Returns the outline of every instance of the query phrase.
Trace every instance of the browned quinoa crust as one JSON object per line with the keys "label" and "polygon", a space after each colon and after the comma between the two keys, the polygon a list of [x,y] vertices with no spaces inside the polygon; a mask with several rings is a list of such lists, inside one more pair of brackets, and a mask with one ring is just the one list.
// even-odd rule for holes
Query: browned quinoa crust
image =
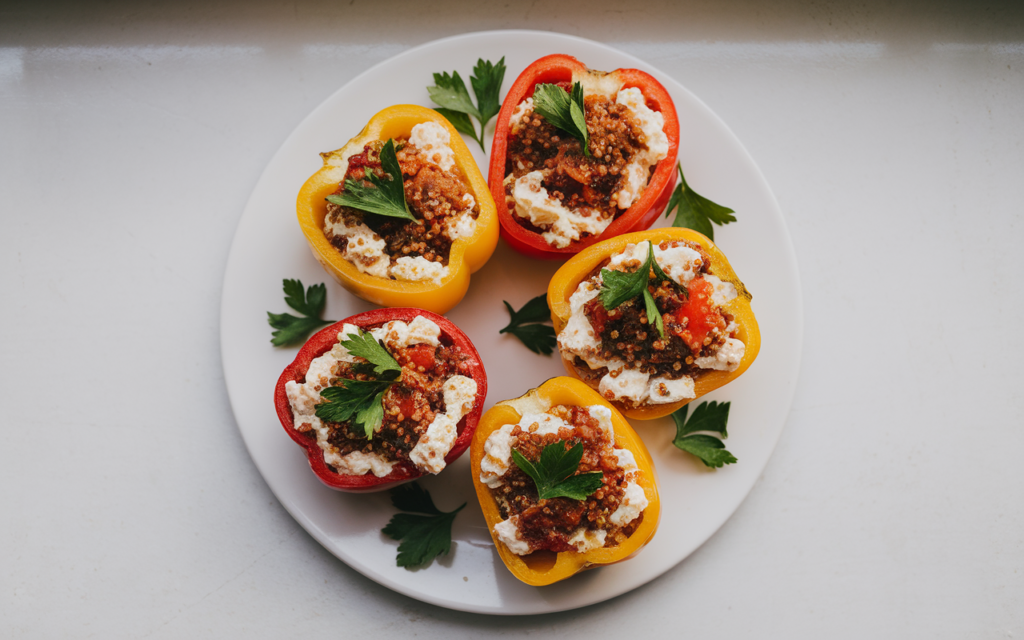
{"label": "browned quinoa crust", "polygon": [[585,114],[590,141],[590,157],[584,156],[579,141],[556,128],[535,112],[529,111],[510,131],[505,173],[506,204],[518,223],[528,229],[539,233],[545,231],[515,213],[515,202],[512,195],[515,180],[535,170],[548,170],[548,174],[542,182],[548,193],[570,209],[585,207],[595,210],[602,218],[612,218],[622,212],[610,198],[624,187],[622,172],[636,153],[647,148],[646,135],[627,107],[606,96],[592,95],[585,98]]}
{"label": "browned quinoa crust", "polygon": [[[423,161],[415,146],[402,138],[396,141],[398,162],[402,168],[406,200],[413,215],[418,218],[417,222],[369,214],[350,208],[328,203],[324,232],[331,244],[343,252],[349,239],[344,236],[334,236],[329,229],[330,223],[339,218],[345,221],[348,227],[364,223],[386,242],[385,249],[393,261],[403,256],[414,257],[421,256],[430,261],[447,266],[452,242],[446,222],[451,216],[465,209],[464,196],[469,193],[468,183],[455,173],[443,171],[437,166]],[[363,152],[350,158],[346,179],[363,180],[367,169],[371,170],[378,176],[385,175],[381,167],[379,154],[385,142],[377,141],[365,146]],[[480,214],[478,203],[471,212],[474,218]],[[344,183],[343,179],[334,194],[342,194]]]}
{"label": "browned quinoa crust", "polygon": [[511,433],[518,440],[514,448],[528,459],[537,461],[544,446],[565,440],[569,449],[578,442],[583,443],[584,451],[578,470],[580,474],[598,471],[604,472],[604,485],[586,500],[578,501],[567,498],[539,499],[534,481],[514,464],[510,465],[508,471],[502,476],[503,484],[491,492],[496,496],[503,519],[518,515],[520,536],[534,549],[558,552],[576,550],[568,541],[579,528],[608,530],[605,547],[618,546],[632,534],[642,521],[642,514],[624,527],[617,527],[608,521],[609,516],[618,508],[622,500],[626,483],[625,473],[618,465],[618,458],[607,451],[602,455],[600,442],[605,434],[585,407],[557,405],[547,412],[564,420],[577,430],[561,429],[559,434],[535,435],[517,425]]}

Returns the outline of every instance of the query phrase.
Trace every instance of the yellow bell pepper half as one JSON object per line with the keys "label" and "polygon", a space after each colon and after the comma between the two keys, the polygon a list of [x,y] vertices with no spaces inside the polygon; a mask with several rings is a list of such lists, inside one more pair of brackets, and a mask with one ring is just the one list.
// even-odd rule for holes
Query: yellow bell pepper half
{"label": "yellow bell pepper half", "polygon": [[[756,358],[760,347],[760,331],[750,303],[752,297],[739,279],[721,250],[703,234],[689,229],[669,227],[622,235],[593,245],[566,262],[555,274],[549,284],[548,301],[556,333],[560,333],[565,327],[571,315],[570,298],[578,286],[613,256],[623,252],[628,244],[650,241],[655,244],[668,241],[687,241],[699,244],[711,258],[711,274],[734,285],[738,294],[736,298],[722,306],[723,310],[733,315],[738,326],[737,338],[745,344],[744,356],[735,371],[707,370],[694,378],[696,398],[668,404],[654,404],[629,409],[617,402],[612,403],[630,419],[650,420],[668,415],[692,401],[736,379],[746,371]],[[572,359],[563,357],[563,364],[570,375],[580,378]]]}
{"label": "yellow bell pepper half", "polygon": [[[661,510],[653,461],[645,445],[619,411],[583,382],[567,377],[558,377],[549,380],[520,398],[500,402],[485,413],[479,423],[470,448],[473,482],[482,511],[500,557],[516,578],[532,586],[548,585],[565,579],[585,569],[620,562],[633,556],[652,539],[659,524]],[[617,546],[600,548],[583,553],[572,551],[563,552],[537,551],[525,556],[513,554],[494,532],[494,526],[503,520],[498,504],[491,491],[480,479],[481,463],[485,454],[485,444],[489,435],[507,424],[517,424],[524,414],[545,411],[556,405],[579,406],[602,405],[611,409],[616,447],[631,451],[641,472],[637,481],[649,502],[643,513],[643,520],[626,542]]]}
{"label": "yellow bell pepper half", "polygon": [[[494,202],[487,184],[460,135],[445,118],[432,109],[414,105],[396,105],[384,109],[372,117],[362,132],[340,149],[322,154],[324,166],[309,178],[302,187],[297,197],[297,218],[314,256],[328,273],[351,293],[369,302],[388,307],[416,307],[443,314],[459,303],[468,291],[471,273],[481,268],[493,254],[498,238],[498,224]],[[323,231],[327,208],[326,196],[335,192],[347,172],[349,158],[362,152],[365,146],[371,142],[410,136],[413,126],[427,121],[436,122],[448,131],[457,169],[467,181],[470,191],[480,208],[475,233],[470,237],[457,239],[452,243],[449,259],[449,273],[440,283],[399,281],[362,273],[328,241]]]}

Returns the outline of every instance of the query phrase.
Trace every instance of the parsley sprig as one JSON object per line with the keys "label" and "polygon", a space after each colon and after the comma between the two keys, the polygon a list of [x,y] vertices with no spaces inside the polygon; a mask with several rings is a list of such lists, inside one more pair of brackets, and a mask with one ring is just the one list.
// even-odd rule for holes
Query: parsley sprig
{"label": "parsley sprig", "polygon": [[551,355],[556,344],[556,335],[553,327],[541,323],[550,320],[550,311],[545,294],[541,294],[527,302],[518,312],[506,301],[503,302],[510,316],[509,324],[500,330],[501,334],[509,333],[515,336],[529,349],[535,353],[546,355]]}
{"label": "parsley sprig", "polygon": [[410,568],[428,564],[435,558],[449,553],[451,546],[451,528],[457,513],[466,506],[466,502],[452,512],[443,512],[436,508],[428,492],[420,487],[418,482],[399,486],[391,490],[391,500],[395,508],[408,513],[395,514],[381,532],[393,539],[401,541],[396,560],[397,566]]}
{"label": "parsley sprig", "polygon": [[374,337],[360,329],[357,335],[350,335],[340,343],[353,355],[366,359],[368,363],[359,363],[355,368],[358,372],[375,375],[377,379],[365,380],[339,379],[339,386],[327,387],[319,392],[324,401],[316,405],[314,414],[322,420],[339,423],[352,421],[353,426],[362,426],[368,440],[372,437],[374,432],[380,429],[383,422],[383,398],[390,386],[401,380],[401,367]]}
{"label": "parsley sprig", "polygon": [[551,124],[579,140],[585,156],[590,156],[589,147],[589,135],[585,119],[585,110],[582,85],[577,82],[572,85],[571,93],[555,84],[540,84],[536,85],[533,96],[535,112],[541,115]]}
{"label": "parsley sprig", "polygon": [[[676,447],[697,456],[707,467],[719,468],[726,464],[736,463],[737,459],[727,450],[721,439],[728,438],[727,425],[730,402],[720,403],[712,401],[703,403],[695,409],[692,416],[687,421],[688,405],[684,406],[671,415],[677,426],[677,434],[673,442]],[[714,432],[719,434],[721,438],[715,436],[697,433],[698,432]]]}
{"label": "parsley sprig", "polygon": [[[500,111],[501,105],[499,94],[505,71],[504,56],[496,64],[479,58],[470,79],[478,106],[474,106],[464,82],[457,71],[433,74],[435,85],[426,88],[430,97],[440,108],[436,109],[460,132],[469,135],[480,144],[482,150],[486,152],[484,144],[484,130],[488,122]],[[480,122],[480,132],[478,136],[470,115]]]}
{"label": "parsley sprig", "polygon": [[[616,271],[605,269],[601,270],[602,286],[599,297],[606,310],[612,310],[631,299],[642,296],[647,316],[648,322],[656,327],[661,337],[665,337],[664,326],[662,316],[648,287],[652,268],[654,272],[655,284],[669,279],[655,259],[653,251],[653,244],[649,242],[649,250],[647,259],[635,272]],[[684,293],[687,288],[683,287]]]}
{"label": "parsley sprig", "polygon": [[314,330],[334,322],[320,318],[326,305],[326,286],[322,283],[313,285],[304,290],[301,280],[283,279],[283,288],[286,304],[306,317],[299,317],[286,313],[277,314],[267,311],[269,325],[274,329],[271,341],[274,346],[285,346],[302,341]]}
{"label": "parsley sprig", "polygon": [[336,195],[332,194],[326,197],[329,202],[371,213],[390,217],[401,218],[416,221],[409,209],[405,198],[403,174],[398,161],[393,139],[389,139],[384,145],[379,154],[382,168],[387,175],[379,178],[370,168],[366,169],[365,178],[373,186],[367,186],[361,181],[346,179],[343,193]]}
{"label": "parsley sprig", "polygon": [[671,197],[665,212],[667,218],[673,210],[678,209],[672,226],[692,229],[706,235],[709,239],[714,240],[714,232],[712,224],[723,225],[736,221],[733,210],[718,204],[698,194],[688,185],[682,171],[680,162],[677,166],[680,179]]}
{"label": "parsley sprig", "polygon": [[512,457],[516,465],[536,483],[539,499],[544,500],[559,497],[565,497],[575,500],[584,500],[602,486],[604,474],[599,471],[575,475],[583,455],[583,447],[580,442],[567,450],[565,440],[545,446],[536,465],[516,450],[512,449]]}

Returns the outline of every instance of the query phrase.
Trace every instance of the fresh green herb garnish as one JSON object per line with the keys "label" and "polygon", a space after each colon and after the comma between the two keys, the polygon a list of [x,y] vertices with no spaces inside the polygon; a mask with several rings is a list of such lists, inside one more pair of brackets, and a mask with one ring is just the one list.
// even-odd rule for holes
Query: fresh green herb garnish
{"label": "fresh green herb garnish", "polygon": [[332,203],[379,215],[417,221],[409,210],[405,199],[403,175],[397,157],[393,140],[389,139],[380,151],[381,168],[388,175],[380,178],[370,169],[366,170],[365,177],[373,186],[366,186],[361,182],[346,178],[343,192],[338,195],[330,195],[325,198]]}
{"label": "fresh green herb garnish", "polygon": [[[653,244],[649,242],[649,249],[648,256],[644,264],[634,272],[627,272],[602,269],[601,273],[602,281],[602,287],[599,297],[605,309],[610,310],[614,309],[628,300],[641,296],[643,297],[648,322],[656,327],[661,337],[665,337],[663,321],[654,299],[648,288],[651,270],[655,272],[655,284],[669,279],[660,267],[654,257]],[[687,292],[684,286],[682,291]]]}
{"label": "fresh green herb garnish", "polygon": [[373,336],[360,330],[358,335],[348,337],[340,343],[353,355],[364,358],[370,362],[356,365],[357,370],[367,374],[376,374],[377,380],[338,379],[339,386],[327,387],[319,392],[324,401],[315,406],[315,415],[322,420],[339,423],[352,421],[354,427],[362,426],[368,440],[381,427],[383,420],[383,398],[390,386],[401,380],[401,368],[395,360]]}
{"label": "fresh green herb garnish", "polygon": [[[469,135],[480,144],[482,150],[486,152],[484,144],[484,130],[487,124],[501,109],[499,94],[505,71],[504,57],[496,64],[479,58],[470,79],[478,106],[474,106],[464,82],[457,71],[432,74],[436,85],[427,87],[430,98],[441,107],[437,109],[459,132]],[[469,116],[476,118],[481,123],[479,137]]]}
{"label": "fresh green herb garnish", "polygon": [[736,221],[733,210],[718,204],[698,194],[688,185],[682,172],[681,163],[677,164],[680,181],[675,188],[665,212],[667,218],[673,210],[677,209],[676,216],[673,222],[674,227],[688,228],[697,231],[714,240],[714,233],[712,223],[722,225]]}
{"label": "fresh green herb garnish", "polygon": [[324,284],[312,285],[305,291],[300,280],[284,279],[283,284],[286,305],[307,317],[299,317],[286,313],[277,314],[268,312],[268,324],[276,330],[272,333],[272,344],[276,346],[285,346],[302,341],[313,331],[334,321],[320,319],[326,303],[326,288]]}
{"label": "fresh green herb garnish", "polygon": [[671,414],[677,426],[677,434],[673,442],[675,446],[696,456],[708,467],[718,468],[738,461],[727,449],[719,437],[695,433],[699,432],[717,432],[723,439],[728,437],[727,426],[730,402],[720,403],[714,401],[703,403],[695,409],[692,416],[687,422],[688,404]]}
{"label": "fresh green herb garnish", "polygon": [[399,510],[414,513],[400,513],[393,516],[381,532],[393,539],[401,541],[396,560],[397,566],[409,568],[429,564],[435,557],[449,553],[451,546],[451,528],[456,515],[465,506],[465,503],[451,512],[442,512],[436,508],[428,492],[415,483],[399,485],[390,491],[392,503]]}
{"label": "fresh green herb garnish", "polygon": [[571,94],[559,86],[552,84],[540,84],[536,85],[533,96],[535,112],[541,115],[551,124],[579,140],[585,156],[590,156],[589,147],[589,135],[585,119],[585,111],[582,85],[577,81],[572,87]]}
{"label": "fresh green herb garnish", "polygon": [[512,449],[512,456],[516,465],[534,481],[537,487],[539,499],[543,500],[558,497],[565,497],[575,500],[584,500],[603,485],[603,473],[599,471],[575,475],[583,454],[583,445],[578,443],[567,451],[565,440],[547,446],[542,450],[540,458],[536,465],[528,460],[516,450]]}
{"label": "fresh green herb garnish", "polygon": [[547,303],[546,295],[542,294],[530,300],[517,312],[507,301],[503,302],[510,316],[510,323],[498,333],[509,333],[516,336],[527,348],[536,353],[550,356],[556,344],[556,336],[554,328],[540,323],[550,320],[550,310]]}

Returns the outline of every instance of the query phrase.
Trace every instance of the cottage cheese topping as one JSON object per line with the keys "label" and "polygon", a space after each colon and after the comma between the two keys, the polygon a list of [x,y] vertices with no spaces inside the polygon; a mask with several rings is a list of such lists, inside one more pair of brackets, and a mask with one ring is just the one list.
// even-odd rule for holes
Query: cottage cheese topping
{"label": "cottage cheese topping", "polygon": [[534,102],[531,96],[517,105],[510,119],[510,127],[514,126],[521,122],[525,114],[534,110]]}
{"label": "cottage cheese topping", "polygon": [[424,122],[413,127],[408,141],[417,147],[423,160],[439,166],[443,171],[450,171],[454,166],[454,153],[450,146],[450,134],[444,127],[434,122]]}
{"label": "cottage cheese topping", "polygon": [[[570,357],[577,356],[593,370],[607,367],[609,371],[600,380],[598,390],[604,397],[618,401],[629,401],[639,404],[668,404],[696,397],[693,378],[685,376],[675,380],[660,376],[653,377],[636,369],[628,369],[624,361],[616,359],[606,360],[601,357],[601,342],[585,314],[584,306],[600,294],[601,278],[599,274],[596,278],[582,282],[570,298],[570,318],[557,339],[560,352]],[[700,253],[680,242],[663,250],[659,245],[654,245],[655,260],[668,277],[684,287],[701,271],[702,259]],[[713,356],[698,357],[693,360],[700,369],[733,371],[737,369],[745,352],[745,343],[735,338],[728,338]],[[651,242],[645,241],[635,244],[628,244],[621,253],[611,257],[607,269],[625,271],[628,265],[646,261]],[[711,274],[706,274],[702,277],[713,286],[712,301],[718,305],[725,305],[739,295],[734,285]],[[732,322],[725,330],[728,335],[738,328]]]}
{"label": "cottage cheese topping", "polygon": [[[284,386],[292,409],[296,431],[314,431],[326,462],[345,475],[361,475],[371,472],[379,478],[391,473],[396,463],[376,453],[357,451],[342,455],[339,449],[329,442],[330,431],[315,414],[315,406],[321,401],[320,391],[336,379],[331,370],[340,362],[358,362],[363,360],[351,355],[341,342],[360,330],[354,325],[346,323],[338,334],[338,343],[329,351],[311,362],[304,383],[290,381]],[[456,375],[446,380],[442,388],[446,412],[437,414],[410,453],[410,459],[419,470],[435,474],[444,469],[446,456],[457,439],[457,424],[474,406],[478,383],[466,376]],[[393,320],[369,332],[390,351],[419,344],[439,345],[440,329],[434,322],[419,315],[409,323]]]}
{"label": "cottage cheese topping", "polygon": [[577,210],[569,210],[559,201],[551,196],[542,184],[545,174],[541,171],[532,171],[516,180],[513,192],[517,214],[530,220],[532,224],[549,230],[541,234],[545,241],[558,248],[566,247],[573,241],[579,240],[583,232],[599,236],[611,223],[613,218],[602,219],[599,212],[583,207]]}
{"label": "cottage cheese topping", "polygon": [[343,219],[338,218],[328,224],[328,228],[334,236],[345,236],[348,240],[342,256],[355,266],[360,272],[379,277],[387,277],[391,261],[390,256],[385,252],[386,242],[362,222],[349,227]]}
{"label": "cottage cheese topping", "polygon": [[531,549],[528,543],[521,538],[519,528],[519,520],[518,516],[514,516],[509,519],[501,522],[495,525],[494,530],[497,535],[499,540],[507,546],[509,550],[518,555],[526,555],[530,553]]}
{"label": "cottage cheese topping", "polygon": [[477,383],[468,377],[457,375],[448,379],[443,386],[443,394],[446,410],[445,414],[437,414],[408,456],[419,470],[437,474],[446,467],[445,457],[451,449],[457,437],[457,426],[462,417],[472,410],[477,392]]}
{"label": "cottage cheese topping", "polygon": [[397,259],[389,271],[390,275],[396,279],[400,280],[418,282],[428,281],[439,285],[448,274],[449,268],[438,263],[430,261],[421,256],[410,257],[402,256]]}
{"label": "cottage cheese topping", "polygon": [[463,211],[449,218],[447,222],[448,226],[448,235],[453,241],[459,238],[471,238],[476,232],[476,227],[477,221],[473,218],[471,214],[476,204],[474,196],[470,193],[466,193],[463,198],[464,207]]}
{"label": "cottage cheese topping", "polygon": [[667,157],[669,148],[668,138],[664,131],[664,118],[662,114],[648,108],[641,92],[636,88],[627,88],[618,92],[616,102],[628,107],[632,115],[640,125],[646,137],[647,151],[636,154],[625,168],[626,184],[620,191],[612,195],[620,209],[628,209],[636,200],[647,185],[651,167]]}
{"label": "cottage cheese topping", "polygon": [[[507,424],[490,434],[484,445],[485,456],[481,462],[480,481],[490,488],[495,489],[503,485],[502,477],[512,463],[511,451],[517,440],[510,434],[517,425]],[[619,467],[624,471],[627,481],[622,502],[610,518],[613,524],[620,527],[627,525],[639,516],[649,503],[642,489],[636,482],[639,472],[632,451],[619,448],[613,448]],[[494,532],[498,539],[517,555],[527,555],[534,550],[521,536],[519,516],[514,515],[494,526]],[[535,434],[542,435],[558,433],[560,429],[575,429],[572,425],[557,417],[546,413],[528,413],[521,417],[518,424],[521,428]],[[579,527],[567,541],[580,553],[604,546],[607,538],[607,530]],[[599,429],[604,433],[607,442],[614,444],[614,428],[611,421],[612,411],[601,404],[587,407],[591,417],[597,420]]]}

